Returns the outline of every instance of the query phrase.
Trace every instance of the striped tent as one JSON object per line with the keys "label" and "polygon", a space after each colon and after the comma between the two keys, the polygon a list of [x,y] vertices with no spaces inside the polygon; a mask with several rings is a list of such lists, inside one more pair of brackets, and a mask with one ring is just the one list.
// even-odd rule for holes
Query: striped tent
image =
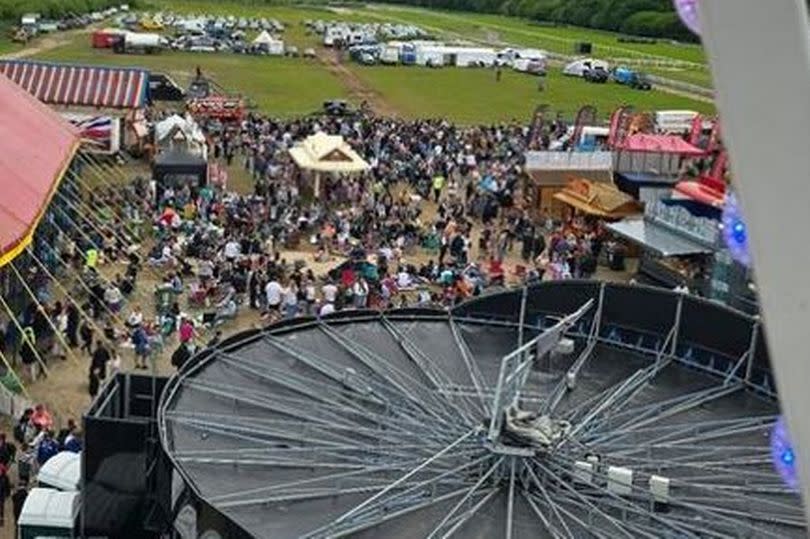
{"label": "striped tent", "polygon": [[142,69],[101,67],[12,60],[0,60],[0,72],[46,104],[91,107],[134,109],[145,106],[147,100],[149,76],[148,72]]}

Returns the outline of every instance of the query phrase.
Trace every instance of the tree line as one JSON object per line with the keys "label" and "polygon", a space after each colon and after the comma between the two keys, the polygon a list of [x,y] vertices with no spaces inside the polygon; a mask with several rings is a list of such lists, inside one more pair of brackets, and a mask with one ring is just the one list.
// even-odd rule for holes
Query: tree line
{"label": "tree line", "polygon": [[667,38],[688,41],[697,40],[682,23],[673,8],[672,0],[384,0],[393,3],[418,5],[424,7],[500,14],[523,17],[544,23],[581,26],[633,35],[657,38]]}
{"label": "tree line", "polygon": [[38,13],[45,18],[56,19],[74,15],[79,15],[126,3],[133,5],[134,1],[120,0],[0,0],[0,20],[15,22],[23,15],[27,13]]}

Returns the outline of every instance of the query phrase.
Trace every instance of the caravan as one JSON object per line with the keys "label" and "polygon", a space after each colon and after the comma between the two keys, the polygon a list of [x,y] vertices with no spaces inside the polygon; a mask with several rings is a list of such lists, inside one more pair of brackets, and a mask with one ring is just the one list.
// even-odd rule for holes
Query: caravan
{"label": "caravan", "polygon": [[592,70],[597,69],[609,71],[609,66],[608,62],[591,58],[586,58],[582,59],[579,59],[567,64],[563,70],[563,74],[569,76],[584,77],[586,73]]}
{"label": "caravan", "polygon": [[443,46],[427,45],[418,45],[415,50],[415,63],[420,66],[433,67],[442,67],[445,62],[445,49]]}
{"label": "caravan", "polygon": [[494,49],[484,48],[456,47],[452,48],[448,47],[446,53],[452,61],[448,62],[460,67],[489,67],[495,64],[497,55]]}
{"label": "caravan", "polygon": [[400,53],[402,46],[400,42],[392,42],[382,46],[380,53],[380,63],[388,65],[394,65],[399,63],[400,59]]}

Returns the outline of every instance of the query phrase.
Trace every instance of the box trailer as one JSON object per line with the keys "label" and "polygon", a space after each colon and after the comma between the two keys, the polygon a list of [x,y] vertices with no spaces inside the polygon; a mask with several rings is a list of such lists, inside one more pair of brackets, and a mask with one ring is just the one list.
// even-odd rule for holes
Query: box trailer
{"label": "box trailer", "polygon": [[421,46],[416,48],[415,63],[420,66],[439,67],[443,66],[445,62],[445,47],[431,47]]}
{"label": "box trailer", "polygon": [[401,45],[398,43],[390,43],[385,45],[381,48],[380,55],[380,63],[390,65],[398,64],[400,61],[400,57]]}
{"label": "box trailer", "polygon": [[467,48],[461,47],[459,48],[448,49],[448,53],[454,61],[448,62],[459,67],[488,67],[494,65],[498,56],[494,49],[482,48]]}

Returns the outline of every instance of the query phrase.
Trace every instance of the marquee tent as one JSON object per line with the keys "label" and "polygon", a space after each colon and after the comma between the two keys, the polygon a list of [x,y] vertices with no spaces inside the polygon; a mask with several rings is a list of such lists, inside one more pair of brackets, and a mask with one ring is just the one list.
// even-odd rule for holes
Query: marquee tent
{"label": "marquee tent", "polygon": [[671,135],[661,135],[641,133],[637,133],[627,137],[616,146],[617,151],[669,154],[674,154],[691,157],[699,157],[705,155],[705,150],[692,145],[680,137]]}
{"label": "marquee tent", "polygon": [[155,125],[155,139],[160,150],[177,150],[200,156],[207,159],[207,145],[205,136],[198,124],[189,116],[185,118],[175,114],[163,120]]}
{"label": "marquee tent", "polygon": [[143,108],[147,102],[149,82],[149,73],[143,69],[101,67],[12,60],[0,60],[0,73],[12,80],[41,101],[48,104],[112,108]]}
{"label": "marquee tent", "polygon": [[290,150],[290,154],[297,165],[302,169],[330,173],[358,173],[370,169],[369,164],[352,149],[340,135],[329,135],[319,131],[298,144]]}
{"label": "marquee tent", "polygon": [[80,133],[71,124],[5,77],[0,77],[0,110],[2,114],[0,125],[0,190],[3,194],[0,198],[0,266],[9,263],[31,243],[33,234],[80,143]]}
{"label": "marquee tent", "polygon": [[272,55],[280,55],[284,53],[284,44],[282,41],[275,38],[268,32],[264,30],[251,42],[255,47],[263,49]]}
{"label": "marquee tent", "polygon": [[318,132],[295,145],[289,152],[296,165],[302,170],[314,172],[315,176],[314,192],[317,197],[320,192],[320,178],[322,173],[333,174],[354,174],[366,171],[370,168],[369,164],[350,147],[341,136]]}

